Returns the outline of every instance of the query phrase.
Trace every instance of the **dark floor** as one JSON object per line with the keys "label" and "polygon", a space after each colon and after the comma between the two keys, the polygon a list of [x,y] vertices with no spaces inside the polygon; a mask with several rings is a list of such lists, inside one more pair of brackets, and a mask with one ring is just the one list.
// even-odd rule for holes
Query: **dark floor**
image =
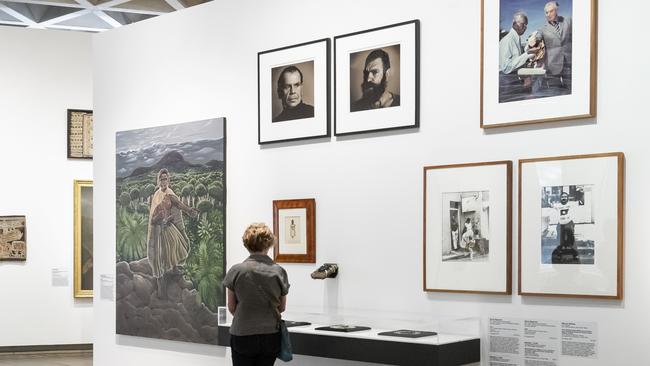
{"label": "dark floor", "polygon": [[10,365],[15,366],[92,366],[92,352],[75,352],[71,353],[43,353],[21,354],[0,354],[0,366],[6,366]]}

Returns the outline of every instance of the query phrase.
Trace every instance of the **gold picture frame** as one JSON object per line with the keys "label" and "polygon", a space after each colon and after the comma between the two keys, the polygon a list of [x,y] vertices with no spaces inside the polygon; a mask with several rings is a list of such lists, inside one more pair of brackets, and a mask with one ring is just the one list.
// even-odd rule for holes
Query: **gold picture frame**
{"label": "gold picture frame", "polygon": [[93,298],[93,233],[92,220],[93,214],[92,210],[93,204],[92,196],[93,192],[93,180],[74,180],[74,298]]}

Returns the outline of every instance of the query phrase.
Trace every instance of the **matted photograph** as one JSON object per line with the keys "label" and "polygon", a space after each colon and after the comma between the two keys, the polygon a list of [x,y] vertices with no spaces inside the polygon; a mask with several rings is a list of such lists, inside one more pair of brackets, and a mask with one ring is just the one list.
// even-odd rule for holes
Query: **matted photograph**
{"label": "matted photograph", "polygon": [[542,217],[541,236],[542,264],[594,264],[595,250],[595,240],[597,227],[594,220],[593,201],[594,184],[582,184],[580,185],[556,186],[542,187],[541,202]]}
{"label": "matted photograph", "polygon": [[316,263],[315,222],[315,199],[293,199],[289,200],[273,200],[274,233],[277,239],[274,247],[274,251],[273,255],[276,262],[292,263]]}
{"label": "matted photograph", "polygon": [[597,154],[519,160],[519,294],[525,295],[622,299],[624,176],[624,153]]}
{"label": "matted photograph", "polygon": [[424,258],[423,291],[445,292],[511,294],[512,186],[512,161],[498,161],[492,162],[431,166],[424,167],[424,241],[423,246]]}
{"label": "matted photograph", "polygon": [[419,127],[419,20],[406,22],[335,37],[335,135],[339,135],[404,128]]}
{"label": "matted photograph", "polygon": [[93,155],[93,111],[91,110],[67,109],[67,157],[75,159],[92,159]]}
{"label": "matted photograph", "polygon": [[0,260],[17,260],[22,261],[26,260],[27,251],[26,232],[26,220],[25,216],[0,216]]}
{"label": "matted photograph", "polygon": [[330,118],[329,96],[330,92],[330,39],[323,39],[315,41],[261,52],[258,53],[258,143],[260,144],[330,136],[329,122]]}
{"label": "matted photograph", "polygon": [[93,200],[93,182],[90,180],[75,180],[74,183],[74,286],[74,297],[81,298],[93,297]]}
{"label": "matted photograph", "polygon": [[[472,191],[470,192],[446,192],[442,194],[443,210],[448,212],[443,212],[442,221],[442,261],[487,261],[489,254],[489,191]],[[449,205],[444,205],[447,201]]]}
{"label": "matted photograph", "polygon": [[[565,0],[561,1],[535,0],[499,0],[495,2],[483,2],[482,106],[481,125],[485,128],[520,124],[593,117],[595,113],[596,61],[596,0],[584,1]],[[553,108],[549,108],[549,102],[546,98],[552,100]]]}

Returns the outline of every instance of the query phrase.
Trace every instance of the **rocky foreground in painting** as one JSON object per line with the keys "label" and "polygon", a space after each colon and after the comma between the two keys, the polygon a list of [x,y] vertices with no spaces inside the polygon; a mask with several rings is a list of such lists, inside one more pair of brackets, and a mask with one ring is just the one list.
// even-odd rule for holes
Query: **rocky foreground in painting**
{"label": "rocky foreground in painting", "polygon": [[205,305],[201,303],[192,282],[187,280],[181,275],[170,277],[167,282],[167,299],[160,299],[157,295],[157,282],[153,275],[147,257],[141,260],[130,262],[118,262],[116,266],[117,285],[116,322],[116,329],[119,334],[201,343],[217,344],[217,315],[209,310]]}

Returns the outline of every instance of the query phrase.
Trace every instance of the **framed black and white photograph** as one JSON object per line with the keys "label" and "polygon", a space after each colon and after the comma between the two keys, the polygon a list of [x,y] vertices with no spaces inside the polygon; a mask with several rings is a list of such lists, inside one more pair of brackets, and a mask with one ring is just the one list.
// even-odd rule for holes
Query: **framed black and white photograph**
{"label": "framed black and white photograph", "polygon": [[442,239],[442,261],[487,261],[489,257],[489,191],[471,191],[467,192],[445,192],[442,196],[442,203],[449,202],[448,207],[443,207],[443,215],[447,213],[450,218],[443,216]]}
{"label": "framed black and white photograph", "polygon": [[595,117],[596,112],[597,20],[597,0],[578,1],[570,0],[557,1],[541,0],[504,0],[488,1],[482,0],[481,127],[487,128]]}
{"label": "framed black and white photograph", "polygon": [[418,19],[410,21],[338,36],[334,38],[335,50],[335,135],[343,135],[406,128],[414,128],[419,126],[419,38],[420,24]]}
{"label": "framed black and white photograph", "polygon": [[519,217],[519,292],[523,295],[556,296],[621,299],[622,295],[622,282],[624,155],[620,153],[585,155],[519,160]]}
{"label": "framed black and white photograph", "polygon": [[424,290],[435,292],[491,293],[498,294],[511,294],[511,289],[512,165],[511,161],[490,162],[424,167]]}
{"label": "framed black and white photograph", "polygon": [[330,136],[330,39],[323,39],[315,41],[266,51],[258,52],[258,143],[262,144]]}

